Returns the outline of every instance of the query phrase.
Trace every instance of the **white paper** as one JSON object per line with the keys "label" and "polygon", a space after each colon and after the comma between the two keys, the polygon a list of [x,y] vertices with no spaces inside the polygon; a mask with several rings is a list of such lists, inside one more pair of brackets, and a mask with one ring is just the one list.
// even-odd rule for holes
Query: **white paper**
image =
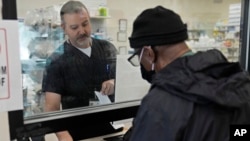
{"label": "white paper", "polygon": [[126,125],[122,124],[117,124],[111,123],[111,125],[112,125],[114,129],[118,129],[124,127]]}
{"label": "white paper", "polygon": [[19,47],[18,26],[18,21],[16,21],[0,20],[0,112],[22,109],[23,109],[22,84],[21,69],[21,65],[19,53]]}
{"label": "white paper", "polygon": [[97,91],[95,91],[96,96],[98,97],[99,103],[100,104],[110,104],[111,102],[108,96],[106,95],[104,95]]}

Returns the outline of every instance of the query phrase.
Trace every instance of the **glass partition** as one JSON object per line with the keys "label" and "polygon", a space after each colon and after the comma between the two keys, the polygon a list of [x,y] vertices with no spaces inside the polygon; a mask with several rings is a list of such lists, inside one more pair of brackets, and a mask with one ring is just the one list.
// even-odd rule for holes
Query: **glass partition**
{"label": "glass partition", "polygon": [[[200,0],[184,1],[178,0],[174,1],[170,0],[152,1],[131,1],[131,2],[119,0],[103,0],[97,1],[81,0],[87,7],[89,11],[92,28],[91,37],[111,42],[116,47],[117,51],[115,66],[116,71],[114,100],[113,103],[134,100],[140,100],[147,92],[149,85],[147,82],[141,79],[140,68],[131,66],[127,61],[128,55],[134,52],[129,46],[128,38],[131,33],[133,21],[140,12],[146,8],[153,7],[157,5],[162,5],[179,13],[185,23],[187,22],[189,39],[186,41],[189,46],[194,52],[207,50],[214,48],[221,50],[228,60],[234,62],[239,60],[240,40],[241,0],[213,1],[198,1]],[[17,13],[19,22],[20,48],[23,76],[24,116],[26,117],[44,112],[45,95],[42,89],[42,84],[47,58],[68,39],[61,28],[60,9],[65,0],[44,1],[40,0],[35,2],[22,0],[17,2]],[[101,105],[100,101],[94,101],[87,106]],[[101,13],[100,8],[104,8],[105,14]],[[131,9],[132,5],[138,5]]]}

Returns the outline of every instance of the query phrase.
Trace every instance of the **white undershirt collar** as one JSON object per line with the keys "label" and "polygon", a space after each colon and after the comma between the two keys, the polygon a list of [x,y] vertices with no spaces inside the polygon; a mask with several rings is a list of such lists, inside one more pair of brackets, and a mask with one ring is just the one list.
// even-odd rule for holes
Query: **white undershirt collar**
{"label": "white undershirt collar", "polygon": [[91,47],[90,46],[86,48],[81,48],[75,47],[78,49],[89,57],[90,57],[91,53]]}
{"label": "white undershirt collar", "polygon": [[[89,57],[91,56],[91,49],[92,51],[91,46],[90,46],[86,48],[83,48],[75,47],[78,49]],[[70,41],[71,40],[67,40],[67,42],[73,46],[74,48],[75,46],[72,45]]]}

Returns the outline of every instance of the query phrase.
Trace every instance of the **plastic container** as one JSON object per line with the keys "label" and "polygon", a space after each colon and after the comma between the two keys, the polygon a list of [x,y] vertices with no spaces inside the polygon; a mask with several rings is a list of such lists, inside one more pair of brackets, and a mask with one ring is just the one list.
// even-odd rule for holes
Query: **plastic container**
{"label": "plastic container", "polygon": [[99,16],[106,16],[104,17],[108,16],[108,10],[106,6],[101,5],[99,8]]}

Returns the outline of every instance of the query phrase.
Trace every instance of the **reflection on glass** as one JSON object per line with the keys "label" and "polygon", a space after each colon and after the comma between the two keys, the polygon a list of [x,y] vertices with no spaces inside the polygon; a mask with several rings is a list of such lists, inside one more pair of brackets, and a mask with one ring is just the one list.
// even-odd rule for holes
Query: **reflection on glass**
{"label": "reflection on glass", "polygon": [[[114,86],[116,63],[116,57],[117,51],[113,44],[105,40],[91,37],[91,22],[86,8],[77,6],[73,7],[62,7],[63,12],[62,21],[63,30],[57,29],[57,25],[50,20],[50,15],[45,15],[48,11],[33,10],[33,12],[29,12],[24,22],[25,26],[29,27],[31,31],[35,32],[38,36],[31,39],[27,47],[29,54],[28,59],[22,61],[23,66],[24,82],[27,86],[24,87],[24,98],[25,116],[46,111],[53,111],[63,109],[67,109],[88,106],[98,105],[100,104],[94,91],[97,91],[107,96],[110,101],[114,102]],[[62,38],[63,31],[69,38]],[[43,18],[41,19],[36,19],[40,14]],[[34,19],[30,19],[32,14],[34,14]],[[58,48],[56,43],[62,43]],[[42,101],[44,96],[46,100]],[[33,91],[30,93],[30,88]]]}
{"label": "reflection on glass", "polygon": [[[175,1],[168,0],[160,1],[148,1],[146,4],[144,0],[130,1],[117,0],[112,2],[107,1],[106,5],[109,10],[109,18],[99,16],[95,5],[97,2],[90,2],[86,1],[86,5],[89,5],[88,9],[90,9],[92,29],[91,33],[93,38],[101,38],[106,40],[110,40],[115,47],[123,46],[127,46],[128,52],[118,55],[117,68],[115,73],[116,77],[115,101],[123,101],[135,99],[141,99],[136,94],[141,93],[141,97],[146,94],[146,88],[141,86],[147,84],[142,81],[139,68],[131,66],[127,60],[131,55],[131,51],[127,45],[129,40],[122,42],[117,41],[117,32],[119,32],[119,19],[126,19],[127,23],[126,34],[130,36],[132,28],[132,23],[136,15],[146,8],[153,7],[156,5],[163,5],[178,12],[188,27],[189,38],[186,42],[193,51],[201,51],[213,48],[219,49],[227,57],[229,61],[238,61],[239,55],[240,39],[239,41],[240,29],[241,5],[241,0],[234,0],[218,2],[194,0],[190,1],[175,0]],[[20,25],[19,31],[21,47],[20,46],[23,77],[23,87],[25,116],[32,115],[37,113],[44,112],[44,94],[42,91],[42,81],[47,58],[55,51],[61,49],[61,46],[67,38],[60,26],[61,22],[59,13],[62,3],[58,0],[58,2],[47,1],[43,3],[22,0],[22,5],[21,1],[17,1],[18,16],[24,19],[19,21]],[[98,65],[99,69],[107,70],[114,66],[109,63],[102,62],[102,65]],[[92,99],[80,106],[89,105],[95,105],[97,103],[93,94]],[[107,60],[113,63],[117,60],[111,57]],[[92,86],[94,89],[99,90],[99,87]],[[136,5],[136,9],[127,8],[132,7]],[[80,81],[78,76],[74,81]],[[97,77],[93,77],[90,81],[97,79]],[[124,8],[119,6],[124,4]],[[105,55],[112,56],[110,53]],[[135,61],[139,59],[134,57]],[[84,62],[79,61],[80,64]],[[95,73],[93,70],[91,73]],[[73,84],[71,87],[75,87]]]}

